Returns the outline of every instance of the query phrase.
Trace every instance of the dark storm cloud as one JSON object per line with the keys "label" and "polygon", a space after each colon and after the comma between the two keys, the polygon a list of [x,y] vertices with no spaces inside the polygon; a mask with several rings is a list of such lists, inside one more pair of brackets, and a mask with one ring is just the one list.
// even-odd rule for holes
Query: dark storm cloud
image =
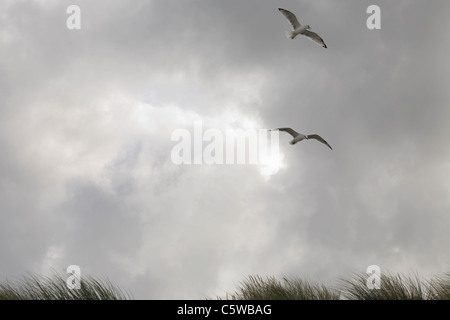
{"label": "dark storm cloud", "polygon": [[[381,30],[368,30],[366,25],[368,1],[174,1],[77,1],[82,13],[82,30],[70,31],[65,27],[67,1],[4,1],[0,7],[0,85],[1,117],[0,274],[8,276],[26,271],[49,273],[52,268],[63,272],[69,264],[79,264],[86,274],[106,275],[139,298],[198,298],[231,292],[246,274],[290,274],[328,281],[346,273],[361,271],[373,263],[400,272],[411,268],[426,272],[448,271],[448,200],[450,168],[448,162],[448,74],[447,50],[450,45],[446,15],[450,4],[439,1],[379,1],[382,12]],[[176,166],[170,161],[172,131],[179,128],[192,130],[194,120],[203,120],[205,127],[243,126],[247,122],[266,128],[290,126],[303,133],[320,133],[333,147],[332,151],[308,140],[290,147],[288,135],[279,135],[285,167],[269,179],[261,177],[256,166]],[[325,49],[303,37],[290,42],[283,33],[291,27],[276,8],[282,7],[294,12],[323,37],[329,48]]]}

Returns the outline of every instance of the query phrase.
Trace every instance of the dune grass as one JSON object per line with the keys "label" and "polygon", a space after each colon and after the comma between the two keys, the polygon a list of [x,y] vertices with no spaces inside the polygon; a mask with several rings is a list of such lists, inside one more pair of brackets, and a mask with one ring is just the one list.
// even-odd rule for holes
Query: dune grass
{"label": "dune grass", "polygon": [[50,277],[41,277],[34,275],[25,276],[21,280],[0,282],[0,300],[127,300],[132,299],[132,295],[122,290],[111,283],[108,279],[102,280],[91,277],[83,277],[81,281],[81,285],[80,289],[74,289],[70,290],[67,286],[66,279],[57,274]]}
{"label": "dune grass", "polygon": [[[235,292],[231,294],[227,293],[224,297],[215,297],[220,300],[339,300],[343,299],[350,300],[450,300],[450,272],[440,277],[435,277],[429,280],[421,278],[417,273],[410,275],[395,274],[382,272],[379,289],[370,289],[367,284],[368,275],[364,273],[356,274],[350,279],[339,279],[338,285],[332,286],[311,282],[294,276],[278,279],[273,276],[264,277],[257,275],[248,277],[242,281]],[[43,277],[35,275],[29,275],[15,281],[6,281],[0,282],[0,300],[133,300],[132,294],[124,291],[111,283],[108,279],[98,279],[88,276],[82,278],[80,289],[68,289],[65,278],[55,273],[52,277]]]}
{"label": "dune grass", "polygon": [[444,275],[444,276],[436,278],[430,281],[429,284],[430,288],[432,292],[432,298],[435,300],[450,300],[450,272]]}
{"label": "dune grass", "polygon": [[231,294],[227,293],[224,297],[217,297],[217,299],[234,300],[450,300],[450,272],[442,277],[435,278],[431,280],[424,280],[418,274],[408,275],[385,273],[381,275],[380,289],[370,289],[367,285],[368,274],[363,273],[361,274],[356,274],[350,279],[340,279],[338,286],[328,286],[321,284],[314,284],[296,277],[283,277],[281,281],[272,276],[264,278],[258,275],[248,277],[241,283],[236,291]]}
{"label": "dune grass", "polygon": [[228,294],[223,298],[218,297],[218,299],[237,300],[335,300],[339,299],[339,291],[332,288],[329,288],[321,284],[314,284],[296,277],[283,277],[283,279],[279,280],[272,276],[264,278],[257,275],[255,276],[250,276],[242,282],[240,286],[234,294]]}
{"label": "dune grass", "polygon": [[381,276],[380,289],[369,289],[366,283],[368,275],[364,274],[360,274],[349,280],[343,280],[343,296],[345,299],[356,300],[428,300],[434,297],[430,286],[416,274],[410,276],[406,276],[398,274],[382,274]]}

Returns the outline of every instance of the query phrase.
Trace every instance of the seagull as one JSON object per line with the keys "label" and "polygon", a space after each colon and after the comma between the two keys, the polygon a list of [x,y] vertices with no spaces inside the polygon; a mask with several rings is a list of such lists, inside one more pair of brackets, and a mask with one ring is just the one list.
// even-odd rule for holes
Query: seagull
{"label": "seagull", "polygon": [[312,28],[308,25],[306,25],[302,26],[297,19],[297,17],[291,12],[287,10],[280,8],[277,9],[288,19],[294,30],[292,31],[286,31],[286,36],[290,39],[294,39],[297,35],[301,34],[309,38],[325,48],[327,48],[327,47],[322,38],[317,34],[315,32],[309,31]]}
{"label": "seagull", "polygon": [[295,138],[290,142],[291,146],[305,139],[314,139],[326,145],[331,149],[333,149],[332,148],[323,138],[316,134],[305,135],[297,132],[291,128],[275,128],[277,129],[272,129],[270,130],[275,130],[287,132]]}

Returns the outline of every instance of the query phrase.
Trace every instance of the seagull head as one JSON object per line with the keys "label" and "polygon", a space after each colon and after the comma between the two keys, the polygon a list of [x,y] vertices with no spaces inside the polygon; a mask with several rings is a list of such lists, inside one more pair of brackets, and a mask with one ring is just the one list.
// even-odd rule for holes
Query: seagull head
{"label": "seagull head", "polygon": [[307,30],[311,30],[311,29],[310,25],[307,25],[306,28]]}

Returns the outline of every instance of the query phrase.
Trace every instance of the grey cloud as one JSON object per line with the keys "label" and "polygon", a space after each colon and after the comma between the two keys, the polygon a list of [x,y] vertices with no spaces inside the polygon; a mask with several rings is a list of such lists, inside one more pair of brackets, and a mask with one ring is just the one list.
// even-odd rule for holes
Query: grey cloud
{"label": "grey cloud", "polygon": [[[0,274],[8,276],[28,271],[64,270],[69,264],[79,264],[85,274],[107,275],[113,282],[131,290],[136,298],[199,298],[232,292],[244,276],[255,273],[273,275],[289,274],[329,281],[352,272],[364,271],[370,263],[399,272],[412,268],[429,274],[448,271],[448,177],[448,75],[447,50],[450,38],[440,30],[448,30],[447,3],[439,1],[381,1],[382,30],[370,31],[366,27],[368,1],[303,1],[274,3],[270,1],[120,1],[111,1],[78,1],[82,11],[82,29],[74,32],[65,29],[65,9],[71,2],[14,1],[1,3],[0,66],[1,137],[0,183]],[[200,117],[211,127],[231,110],[268,128],[290,126],[302,132],[321,134],[333,147],[332,151],[307,141],[292,147],[286,135],[280,135],[280,146],[286,167],[266,181],[255,166],[208,165],[176,166],[170,160],[172,131],[180,127],[192,130],[191,118]],[[288,42],[283,33],[289,26],[276,8],[290,9],[320,33],[329,47],[325,50],[305,38]]]}

